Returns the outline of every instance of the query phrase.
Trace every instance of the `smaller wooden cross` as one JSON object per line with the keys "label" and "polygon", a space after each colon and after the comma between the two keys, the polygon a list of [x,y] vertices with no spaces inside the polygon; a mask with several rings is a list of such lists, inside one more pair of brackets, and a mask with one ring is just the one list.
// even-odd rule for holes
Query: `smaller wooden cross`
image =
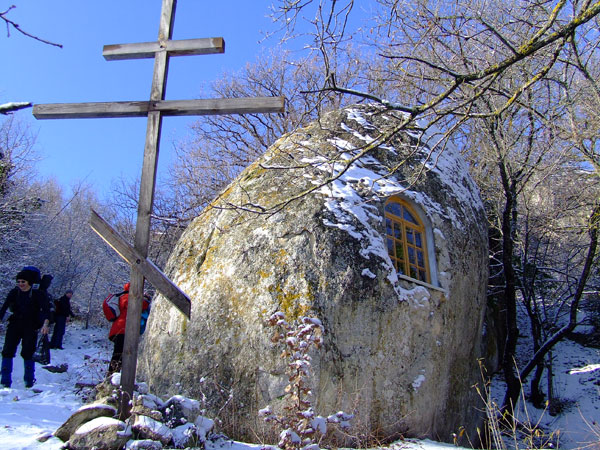
{"label": "smaller wooden cross", "polygon": [[33,114],[38,119],[132,117],[147,116],[148,120],[140,189],[134,247],[130,245],[93,210],[90,222],[91,227],[131,265],[131,272],[129,298],[121,379],[122,396],[120,406],[120,417],[128,417],[135,379],[144,278],[189,318],[191,309],[189,298],[157,268],[147,257],[150,233],[150,218],[152,210],[162,121],[163,116],[234,114],[284,112],[284,97],[187,100],[165,101],[169,56],[198,55],[224,52],[225,46],[223,38],[214,38],[173,41],[172,36],[176,5],[176,0],[162,0],[162,8],[157,42],[109,45],[103,47],[103,56],[107,60],[154,58],[154,69],[150,100],[127,102],[44,104],[34,105]]}

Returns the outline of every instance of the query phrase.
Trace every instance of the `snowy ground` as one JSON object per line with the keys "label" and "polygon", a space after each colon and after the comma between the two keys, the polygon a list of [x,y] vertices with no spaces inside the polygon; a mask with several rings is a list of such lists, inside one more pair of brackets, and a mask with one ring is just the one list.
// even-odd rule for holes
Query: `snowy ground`
{"label": "snowy ground", "polygon": [[[77,324],[69,324],[65,338],[64,350],[53,350],[51,365],[68,364],[68,370],[64,373],[51,373],[36,365],[37,382],[33,389],[25,389],[23,383],[23,364],[19,354],[15,359],[12,389],[0,389],[0,449],[34,449],[59,450],[64,443],[53,436],[42,444],[36,438],[47,436],[55,430],[78,408],[84,403],[86,389],[76,387],[77,383],[95,383],[102,379],[113,346],[107,339],[107,329],[94,328],[86,330]],[[560,344],[555,351],[556,367],[555,392],[563,399],[567,409],[562,415],[552,417],[529,406],[521,409],[519,419],[523,420],[527,414],[535,423],[539,419],[540,424],[550,430],[560,429],[560,447],[567,449],[580,448],[587,444],[593,444],[590,448],[600,448],[600,438],[593,430],[600,431],[597,425],[600,421],[600,399],[598,391],[600,382],[599,350],[584,348],[575,343],[568,341]],[[428,441],[403,441],[389,447],[393,450],[406,449],[430,450],[455,447]],[[228,441],[222,442],[209,450],[258,450],[260,446]],[[495,381],[491,391],[501,398],[502,381]],[[4,331],[2,327],[0,341],[3,341]]]}
{"label": "snowy ground", "polygon": [[[554,417],[550,415],[548,411],[538,410],[528,403],[521,401],[517,417],[520,422],[537,424],[548,433],[558,434],[558,443],[560,447],[566,449],[587,448],[600,449],[600,350],[592,348],[586,348],[570,340],[566,340],[557,344],[553,352],[554,360],[554,375],[553,388],[555,396],[559,399],[564,411]],[[504,382],[499,375],[495,377],[491,392],[499,404],[502,399],[504,392]],[[527,393],[528,386],[524,389]]]}

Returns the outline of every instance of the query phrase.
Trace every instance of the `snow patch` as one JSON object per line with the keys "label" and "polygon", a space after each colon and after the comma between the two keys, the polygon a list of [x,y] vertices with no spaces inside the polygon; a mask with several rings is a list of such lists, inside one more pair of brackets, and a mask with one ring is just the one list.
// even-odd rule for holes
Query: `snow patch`
{"label": "snow patch", "polygon": [[356,109],[347,109],[347,116],[349,120],[353,120],[362,126],[363,128],[368,129],[375,129],[375,128],[364,116],[364,112]]}
{"label": "snow patch", "polygon": [[362,270],[361,275],[369,278],[373,279],[377,278],[375,274],[374,274],[367,268],[366,268]]}
{"label": "snow patch", "polygon": [[414,304],[419,307],[426,307],[429,305],[429,301],[431,297],[431,295],[428,289],[422,286],[416,286],[411,291],[407,291],[407,295],[409,295],[413,303]]}
{"label": "snow patch", "polygon": [[75,434],[86,434],[92,432],[92,431],[110,427],[112,426],[116,426],[122,431],[126,429],[125,423],[117,419],[108,417],[99,417],[85,423],[75,430]]}
{"label": "snow patch", "polygon": [[569,374],[579,374],[592,372],[597,370],[600,369],[600,364],[594,364],[590,365],[587,365],[581,368],[577,369],[573,369],[569,371]]}
{"label": "snow patch", "polygon": [[412,383],[412,387],[417,391],[421,386],[425,380],[426,379],[424,375],[422,374],[420,374]]}

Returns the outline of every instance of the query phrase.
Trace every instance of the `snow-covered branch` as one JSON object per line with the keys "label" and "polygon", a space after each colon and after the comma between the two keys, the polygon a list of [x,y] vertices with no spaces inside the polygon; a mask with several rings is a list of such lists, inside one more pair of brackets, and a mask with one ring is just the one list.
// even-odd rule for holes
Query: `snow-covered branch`
{"label": "snow-covered branch", "polygon": [[30,107],[32,106],[31,102],[8,102],[10,103],[0,104],[0,114],[2,114],[6,115],[18,110]]}

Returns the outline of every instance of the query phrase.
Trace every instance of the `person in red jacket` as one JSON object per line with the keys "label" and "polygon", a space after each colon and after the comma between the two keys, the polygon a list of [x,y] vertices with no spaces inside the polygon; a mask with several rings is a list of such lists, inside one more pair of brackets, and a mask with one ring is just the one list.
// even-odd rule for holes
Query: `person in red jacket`
{"label": "person in red jacket", "polygon": [[[109,376],[116,372],[120,372],[122,363],[122,357],[124,345],[127,314],[128,300],[130,283],[126,283],[123,288],[123,292],[115,295],[111,301],[113,311],[116,317],[112,323],[109,333],[109,338],[114,344],[113,354],[109,364],[107,376]],[[142,311],[149,310],[150,304],[148,297],[145,294],[142,305]]]}

